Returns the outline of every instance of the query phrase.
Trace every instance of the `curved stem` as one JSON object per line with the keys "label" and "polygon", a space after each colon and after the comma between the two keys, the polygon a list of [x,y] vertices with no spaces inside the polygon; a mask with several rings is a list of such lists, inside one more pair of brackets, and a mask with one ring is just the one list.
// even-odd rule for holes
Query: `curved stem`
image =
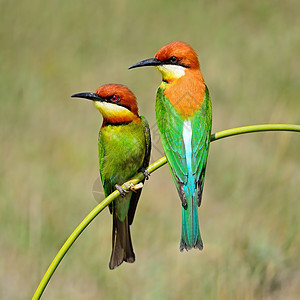
{"label": "curved stem", "polygon": [[[97,215],[117,197],[121,194],[117,191],[115,191],[107,197],[92,210],[84,219],[72,233],[64,244],[59,251],[49,267],[36,290],[34,295],[32,299],[38,299],[40,298],[50,279],[61,261],[69,249],[78,237]],[[256,125],[240,127],[226,130],[212,134],[210,140],[212,142],[223,138],[241,134],[257,132],[264,131],[293,131],[300,132],[300,125],[288,124],[264,124],[262,125]],[[150,174],[168,162],[165,156],[150,165],[147,170]],[[144,177],[143,173],[139,173],[121,187],[127,189],[129,183],[136,184],[140,182]]]}
{"label": "curved stem", "polygon": [[300,125],[290,124],[263,124],[261,125],[253,125],[241,127],[239,127],[218,132],[214,134],[212,134],[210,140],[211,142],[223,138],[241,134],[258,132],[265,131],[291,131],[300,132]]}

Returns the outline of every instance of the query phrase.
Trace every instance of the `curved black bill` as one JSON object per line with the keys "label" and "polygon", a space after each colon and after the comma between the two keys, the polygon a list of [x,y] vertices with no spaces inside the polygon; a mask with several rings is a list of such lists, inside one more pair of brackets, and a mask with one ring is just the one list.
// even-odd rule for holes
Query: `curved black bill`
{"label": "curved black bill", "polygon": [[98,94],[90,92],[83,92],[85,93],[80,93],[74,94],[70,97],[83,98],[88,99],[94,101],[103,101],[103,98],[98,95]]}
{"label": "curved black bill", "polygon": [[155,58],[148,58],[150,59],[146,59],[139,62],[129,67],[128,69],[131,69],[139,67],[148,66],[154,66],[161,65],[162,63],[161,61]]}

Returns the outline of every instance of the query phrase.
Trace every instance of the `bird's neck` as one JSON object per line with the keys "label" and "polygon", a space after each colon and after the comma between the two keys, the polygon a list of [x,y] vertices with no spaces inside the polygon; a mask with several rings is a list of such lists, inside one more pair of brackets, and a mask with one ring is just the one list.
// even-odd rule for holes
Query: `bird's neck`
{"label": "bird's neck", "polygon": [[185,69],[185,74],[179,78],[175,78],[163,79],[161,86],[165,90],[164,93],[176,110],[185,118],[193,116],[195,112],[199,110],[201,106],[204,99],[205,91],[205,85],[203,77],[199,69]]}
{"label": "bird's neck", "polygon": [[141,121],[140,117],[132,113],[132,115],[119,115],[112,117],[104,117],[103,115],[103,120],[102,127],[105,127],[109,125],[115,126],[126,125],[133,122],[133,123],[137,123],[141,122]]}

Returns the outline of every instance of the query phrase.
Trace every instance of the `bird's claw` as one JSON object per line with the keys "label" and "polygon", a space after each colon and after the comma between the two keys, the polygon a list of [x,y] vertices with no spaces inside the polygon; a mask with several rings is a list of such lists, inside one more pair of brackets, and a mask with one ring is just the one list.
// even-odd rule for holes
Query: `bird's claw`
{"label": "bird's claw", "polygon": [[121,197],[123,197],[123,199],[126,195],[127,193],[128,195],[129,191],[124,189],[123,187],[117,184],[115,184],[116,191],[117,189],[120,193]]}
{"label": "bird's claw", "polygon": [[140,172],[142,172],[146,180],[149,180],[150,176],[150,174],[146,168],[142,168],[141,167]]}
{"label": "bird's claw", "polygon": [[131,182],[128,182],[124,184],[127,189],[128,192],[129,190],[135,192],[139,189],[143,188],[143,184],[144,183],[140,182],[139,183],[135,185]]}
{"label": "bird's claw", "polygon": [[131,190],[135,192],[139,189],[143,188],[143,186],[144,186],[142,182],[139,182],[139,183],[135,185],[131,184],[130,189]]}

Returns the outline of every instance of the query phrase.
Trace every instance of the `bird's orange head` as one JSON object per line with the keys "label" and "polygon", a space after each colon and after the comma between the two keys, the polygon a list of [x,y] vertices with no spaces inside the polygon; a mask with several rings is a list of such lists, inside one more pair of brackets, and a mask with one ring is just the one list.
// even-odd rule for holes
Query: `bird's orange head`
{"label": "bird's orange head", "polygon": [[132,91],[125,86],[120,84],[108,84],[100,87],[93,93],[88,92],[86,93],[80,93],[72,95],[72,97],[83,98],[88,99],[94,101],[95,107],[99,110],[102,115],[104,119],[104,124],[109,123],[121,123],[130,122],[134,120],[139,118],[136,98]]}
{"label": "bird's orange head", "polygon": [[162,73],[163,79],[168,80],[177,79],[183,76],[187,70],[200,70],[200,66],[196,52],[192,48],[191,46],[186,43],[178,41],[176,41],[167,44],[160,49],[159,49],[154,58],[147,59],[139,62],[131,66],[129,69],[138,67],[147,66],[154,66]]}
{"label": "bird's orange head", "polygon": [[160,61],[162,62],[166,62],[168,64],[172,64],[181,66],[192,69],[199,69],[200,67],[197,54],[196,53],[191,46],[186,43],[180,41],[176,41],[167,44],[158,50],[154,57]]}
{"label": "bird's orange head", "polygon": [[188,117],[193,116],[196,111],[199,110],[204,100],[206,88],[203,77],[200,71],[200,66],[196,52],[191,47],[191,46],[183,42],[176,41],[167,44],[157,51],[154,57],[138,62],[130,67],[128,69],[145,66],[154,66],[159,70],[162,75],[162,82],[160,86],[164,91],[163,93],[179,113],[184,117]]}

